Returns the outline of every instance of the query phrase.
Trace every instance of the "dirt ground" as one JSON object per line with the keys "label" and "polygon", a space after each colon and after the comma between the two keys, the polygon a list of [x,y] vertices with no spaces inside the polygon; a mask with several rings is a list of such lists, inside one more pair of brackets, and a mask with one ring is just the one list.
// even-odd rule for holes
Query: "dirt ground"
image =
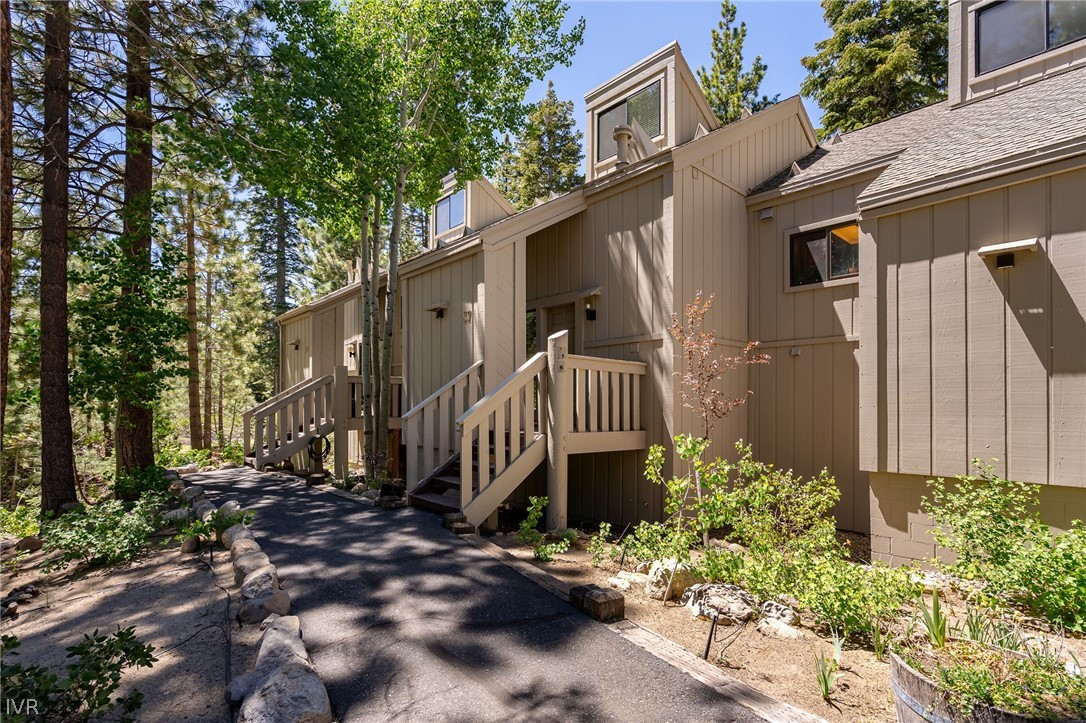
{"label": "dirt ground", "polygon": [[108,633],[134,625],[137,638],[154,646],[157,661],[152,668],[127,669],[123,674],[122,686],[114,698],[136,688],[144,693],[144,703],[137,715],[140,721],[179,723],[231,720],[224,689],[229,678],[249,671],[253,665],[260,633],[256,626],[239,627],[233,616],[239,604],[228,553],[220,548],[211,556],[206,548],[200,555],[181,554],[177,542],[156,548],[130,565],[94,570],[75,568],[46,575],[39,570],[45,554],[37,551],[22,561],[18,576],[6,571],[1,580],[3,593],[30,583],[41,589],[41,594],[20,606],[17,616],[3,618],[0,631],[18,636],[21,642],[16,662],[48,665],[63,678],[67,648],[95,630]]}
{"label": "dirt ground", "polygon": [[[802,639],[786,641],[768,637],[757,631],[753,621],[743,626],[718,627],[708,658],[727,673],[748,683],[769,695],[836,723],[896,722],[888,662],[879,662],[871,651],[847,645],[843,651],[840,678],[829,703],[822,699],[815,673],[817,656],[831,657],[833,653],[833,639],[820,636],[809,627],[812,621],[805,616],[801,624]],[[677,643],[698,656],[703,655],[711,626],[710,622],[696,618],[674,600],[667,604],[648,598],[641,586],[633,585],[625,594],[625,612],[628,619]],[[519,543],[513,533],[489,539],[567,584],[593,583],[608,588],[607,579],[618,573],[619,567],[608,559],[600,568],[593,568],[585,546],[588,538],[583,533],[569,551],[558,555],[549,563],[534,561],[530,548]],[[855,560],[869,553],[865,536],[844,532]],[[1070,640],[1065,643],[1074,650],[1086,653],[1086,640]],[[951,595],[945,604],[962,609],[961,600]]]}

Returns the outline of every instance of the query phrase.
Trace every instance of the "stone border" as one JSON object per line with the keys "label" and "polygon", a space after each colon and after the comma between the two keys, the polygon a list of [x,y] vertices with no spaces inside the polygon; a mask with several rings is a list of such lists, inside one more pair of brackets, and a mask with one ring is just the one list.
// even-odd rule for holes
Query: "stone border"
{"label": "stone border", "polygon": [[[299,618],[289,615],[292,605],[289,593],[281,588],[276,568],[259,546],[252,531],[240,522],[221,532],[221,542],[230,552],[235,583],[239,586],[242,603],[236,617],[240,625],[259,623],[263,632],[254,670],[230,680],[225,696],[232,707],[240,706],[238,723],[279,720],[306,721],[310,723],[331,723],[333,719],[327,691],[312,663],[304,644]],[[202,485],[189,485],[177,475],[173,479],[189,509],[174,510],[163,516],[170,522],[180,522],[189,519],[190,510],[193,517],[206,521],[218,511],[224,514],[237,514],[243,510],[236,500],[228,500],[217,508],[207,499]],[[188,538],[185,542],[192,553],[200,549],[199,539],[193,546]]]}

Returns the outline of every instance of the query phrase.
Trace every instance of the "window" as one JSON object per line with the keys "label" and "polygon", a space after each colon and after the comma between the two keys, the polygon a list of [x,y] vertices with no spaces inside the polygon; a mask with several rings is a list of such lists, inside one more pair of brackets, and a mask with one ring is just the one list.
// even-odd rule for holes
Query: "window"
{"label": "window", "polygon": [[617,155],[617,146],[613,136],[614,128],[619,125],[628,124],[636,120],[650,137],[656,137],[662,132],[661,115],[661,80],[631,95],[622,101],[598,114],[597,119],[597,163]]}
{"label": "window", "polygon": [[858,275],[858,247],[859,233],[857,224],[848,224],[827,229],[791,234],[790,239],[790,249],[789,286],[794,287],[817,284]]}
{"label": "window", "polygon": [[1054,48],[1086,37],[1086,0],[1005,0],[979,10],[976,19],[976,57],[977,73],[982,74],[1014,63]]}
{"label": "window", "polygon": [[436,234],[441,234],[464,224],[464,209],[465,195],[464,190],[460,190],[438,201],[436,208]]}

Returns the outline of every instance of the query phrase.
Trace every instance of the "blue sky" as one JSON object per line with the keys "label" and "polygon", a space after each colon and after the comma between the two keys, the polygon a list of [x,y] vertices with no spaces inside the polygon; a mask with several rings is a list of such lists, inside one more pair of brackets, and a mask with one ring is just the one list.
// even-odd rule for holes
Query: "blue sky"
{"label": "blue sky", "polygon": [[[584,132],[584,93],[673,40],[678,40],[687,61],[694,71],[710,62],[711,32],[720,20],[720,0],[692,2],[669,2],[621,0],[595,0],[587,2],[571,1],[566,24],[571,24],[583,16],[586,21],[584,40],[569,68],[558,66],[549,75],[561,100],[574,100],[578,128]],[[748,32],[744,47],[744,60],[747,67],[755,56],[760,55],[769,68],[761,91],[770,96],[779,93],[782,99],[797,94],[805,73],[800,58],[812,53],[816,42],[829,36],[820,4],[814,0],[736,0],[737,22],[746,21]],[[816,127],[822,112],[810,99],[803,100]],[[529,100],[537,100],[546,90],[544,81],[534,85],[529,92]]]}

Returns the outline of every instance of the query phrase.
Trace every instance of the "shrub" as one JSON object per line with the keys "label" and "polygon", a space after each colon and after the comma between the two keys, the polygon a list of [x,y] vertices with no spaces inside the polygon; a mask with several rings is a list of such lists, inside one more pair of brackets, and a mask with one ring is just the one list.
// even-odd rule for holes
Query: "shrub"
{"label": "shrub", "polygon": [[568,550],[571,542],[571,535],[575,536],[575,532],[567,531],[559,537],[556,541],[548,543],[545,536],[537,530],[545,508],[549,501],[546,496],[530,496],[529,501],[529,506],[526,518],[520,524],[517,535],[520,541],[531,546],[535,559],[545,562],[550,561],[554,555]]}
{"label": "shrub", "polygon": [[999,477],[991,466],[974,459],[977,475],[959,476],[956,484],[948,484],[942,478],[929,482],[931,496],[923,498],[923,508],[937,526],[931,533],[938,545],[957,553],[956,562],[944,566],[954,574],[970,579],[981,579],[987,583],[982,593],[989,601],[1017,604],[1056,623],[1086,633],[1086,529],[1081,520],[1076,520],[1067,532],[1054,535],[1041,520],[1036,510],[1039,492],[1038,485],[1008,481]]}
{"label": "shrub", "polygon": [[14,508],[9,509],[0,505],[0,532],[11,534],[17,537],[24,537],[37,534],[40,526],[40,498],[36,489],[29,494],[21,497]]}
{"label": "shrub", "polygon": [[611,524],[606,522],[601,522],[599,528],[599,532],[591,537],[587,547],[591,557],[591,562],[594,567],[599,567],[602,563],[607,553],[607,544],[611,534]]}
{"label": "shrub", "polygon": [[185,448],[178,446],[169,446],[161,449],[156,456],[156,464],[164,468],[184,466],[195,463],[198,467],[205,467],[211,463],[212,455],[212,449],[201,449]]}
{"label": "shrub", "polygon": [[844,636],[875,636],[877,627],[881,633],[881,624],[897,618],[906,602],[917,594],[917,587],[910,579],[906,569],[876,564],[868,567],[853,563],[843,558],[827,554],[797,564],[797,584],[793,590],[802,607],[815,615],[819,622]]}
{"label": "shrub", "polygon": [[697,563],[696,570],[699,575],[710,582],[735,583],[741,579],[744,562],[742,555],[725,550],[710,547],[705,549]]}
{"label": "shrub", "polygon": [[127,504],[119,500],[113,500],[67,513],[54,520],[47,521],[43,527],[46,551],[60,551],[61,555],[49,563],[50,568],[62,568],[74,562],[82,561],[94,565],[108,565],[133,559],[141,552],[159,523],[159,514],[166,498],[159,493],[147,492],[135,504]]}
{"label": "shrub", "polygon": [[165,477],[165,470],[160,467],[152,466],[140,471],[136,471],[117,477],[114,483],[114,494],[116,498],[128,501],[136,501],[146,493],[165,493],[169,490],[170,480]]}
{"label": "shrub", "polygon": [[[120,685],[122,670],[132,667],[150,667],[157,661],[153,656],[154,646],[144,644],[135,637],[134,628],[129,627],[109,636],[100,635],[96,630],[76,645],[68,648],[68,657],[76,660],[66,668],[67,676],[63,681],[45,666],[12,663],[10,658],[18,655],[19,640],[15,635],[0,636],[4,661],[0,663],[0,674],[5,702],[5,719],[13,723],[34,720],[84,720],[97,719],[112,711],[121,712],[119,720],[126,721],[136,720],[130,715],[142,706],[143,695],[137,690],[115,699],[110,698]],[[33,711],[24,705],[19,712],[11,706],[12,702],[35,703]]]}

